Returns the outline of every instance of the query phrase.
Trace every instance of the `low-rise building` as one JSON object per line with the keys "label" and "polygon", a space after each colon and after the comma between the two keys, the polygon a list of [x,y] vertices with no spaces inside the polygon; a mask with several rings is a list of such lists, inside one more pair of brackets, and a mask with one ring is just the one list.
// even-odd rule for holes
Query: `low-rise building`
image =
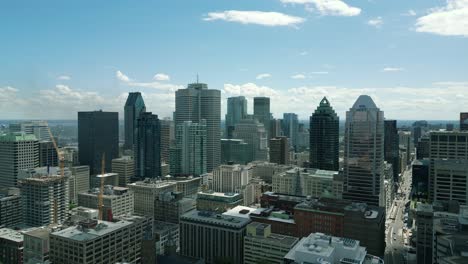
{"label": "low-rise building", "polygon": [[24,233],[24,253],[23,251],[24,259],[24,264],[48,263],[49,257],[50,243],[50,239],[49,237],[51,230],[47,228],[40,228]]}
{"label": "low-rise building", "polygon": [[176,191],[176,183],[172,181],[159,181],[147,179],[146,180],[133,183],[127,185],[128,188],[133,191],[134,195],[134,213],[150,217],[154,217],[154,207],[155,201],[159,194],[160,193],[169,191],[170,192]]}
{"label": "low-rise building", "polygon": [[22,222],[22,215],[23,217],[21,198],[19,189],[14,187],[10,187],[8,188],[4,188],[0,189],[0,227],[8,227],[17,225]]}
{"label": "low-rise building", "polygon": [[212,211],[220,213],[225,212],[225,211],[238,205],[242,205],[243,201],[242,196],[238,193],[224,193],[209,191],[205,192],[199,192],[197,195],[197,210],[204,211]]}
{"label": "low-rise building", "polygon": [[154,221],[168,222],[178,224],[180,216],[185,213],[196,208],[196,200],[188,197],[184,197],[183,193],[179,192],[164,192],[159,194],[158,198],[155,200],[154,217]]}
{"label": "low-rise building", "polygon": [[122,187],[125,187],[131,180],[135,175],[134,164],[134,160],[129,156],[122,156],[124,157],[113,159],[112,162],[112,172],[118,174],[118,185]]}
{"label": "low-rise building", "polygon": [[155,237],[156,241],[156,255],[164,255],[170,252],[175,252],[179,250],[179,245],[180,241],[179,236],[179,224],[172,223],[160,221],[153,221],[153,233]]}
{"label": "low-rise building", "polygon": [[[113,217],[117,216],[133,214],[134,210],[134,196],[133,192],[128,189],[130,188],[114,186],[106,185],[102,196],[103,202],[103,210],[102,219],[106,221],[112,221]],[[78,194],[78,205],[81,206],[94,209],[98,209],[99,199],[99,189],[95,188],[85,193]]]}

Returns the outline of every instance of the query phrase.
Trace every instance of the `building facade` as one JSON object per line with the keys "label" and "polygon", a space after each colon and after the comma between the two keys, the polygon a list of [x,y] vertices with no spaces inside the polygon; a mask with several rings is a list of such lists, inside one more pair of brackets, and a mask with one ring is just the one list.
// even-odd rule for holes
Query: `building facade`
{"label": "building facade", "polygon": [[119,186],[124,187],[131,182],[131,178],[132,180],[135,176],[134,163],[133,159],[129,156],[122,156],[124,157],[113,159],[112,162],[112,171],[113,173],[117,173],[118,175],[119,181],[118,179]]}
{"label": "building facade", "polygon": [[225,193],[232,192],[239,192],[242,188],[244,186],[248,184],[251,178],[251,168],[247,166],[243,166],[238,164],[227,165],[222,165],[216,168],[213,172],[213,178],[212,189],[216,192],[221,192]]}
{"label": "building facade", "polygon": [[137,119],[137,123],[135,131],[135,148],[134,159],[135,177],[140,180],[147,178],[155,179],[161,177],[161,133],[160,122],[157,115],[154,115],[150,112],[141,113]]}
{"label": "building facade", "polygon": [[236,97],[231,97],[227,98],[227,111],[225,119],[226,125],[226,137],[229,139],[233,137],[233,133],[235,128],[235,125],[241,120],[246,118],[247,116],[247,101],[245,97],[243,96],[240,96]]}
{"label": "building facade", "polygon": [[288,138],[283,136],[284,137],[275,137],[270,139],[269,142],[269,156],[270,162],[278,164],[289,164],[289,155],[290,157]]}
{"label": "building facade", "polygon": [[[102,197],[103,201],[102,214],[102,220],[108,221],[112,221],[116,217],[133,214],[134,210],[134,196],[132,191],[129,191],[129,189],[124,187],[116,187],[108,185],[104,187],[104,191]],[[94,189],[87,192],[78,194],[78,205],[83,207],[95,209],[99,209],[99,189]]]}
{"label": "building facade", "polygon": [[392,164],[393,168],[393,174],[394,182],[398,182],[399,180],[398,176],[400,172],[399,149],[399,139],[397,125],[397,120],[384,120],[384,158],[386,162]]}
{"label": "building facade", "polygon": [[14,226],[22,223],[23,218],[22,205],[20,191],[18,188],[10,187],[0,188],[0,228]]}
{"label": "building facade", "polygon": [[135,136],[135,131],[137,124],[137,120],[141,113],[145,112],[146,110],[145,104],[142,96],[140,92],[130,92],[127,98],[124,108],[124,137],[125,141],[124,146],[127,149],[132,149],[136,139]]}
{"label": "building facade", "polygon": [[234,138],[242,140],[250,146],[249,156],[253,157],[253,160],[260,160],[265,161],[268,159],[267,134],[264,125],[255,119],[246,119],[239,121],[236,125],[234,133]]}

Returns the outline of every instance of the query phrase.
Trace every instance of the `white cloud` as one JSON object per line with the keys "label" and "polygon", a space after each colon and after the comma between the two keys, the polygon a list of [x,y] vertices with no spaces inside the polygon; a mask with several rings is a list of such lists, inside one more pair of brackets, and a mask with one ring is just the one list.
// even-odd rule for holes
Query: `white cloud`
{"label": "white cloud", "polygon": [[62,75],[57,77],[58,80],[62,80],[66,81],[71,80],[71,77],[67,75]]}
{"label": "white cloud", "polygon": [[168,81],[170,80],[170,76],[166,74],[162,73],[157,73],[153,78],[154,80],[159,81]]}
{"label": "white cloud", "polygon": [[266,26],[296,26],[306,21],[304,18],[289,15],[277,12],[248,11],[228,10],[229,11],[217,12],[212,12],[202,19],[208,21],[222,20],[230,22],[234,22],[244,24],[254,24]]}
{"label": "white cloud", "polygon": [[397,72],[404,71],[404,68],[398,67],[386,67],[381,70],[384,72]]}
{"label": "white cloud", "polygon": [[361,8],[353,7],[341,0],[279,0],[283,3],[288,4],[302,4],[306,6],[306,10],[314,12],[315,10],[322,15],[341,16],[358,16],[361,12]]}
{"label": "white cloud", "polygon": [[406,12],[401,15],[405,16],[415,16],[418,14],[413,10],[411,9]]}
{"label": "white cloud", "polygon": [[379,28],[383,25],[384,22],[383,21],[382,17],[378,17],[368,20],[367,24],[374,27]]}
{"label": "white cloud", "polygon": [[272,75],[268,73],[263,73],[258,75],[257,74],[256,79],[260,80],[262,79],[271,77]]}
{"label": "white cloud", "polygon": [[247,84],[240,85],[228,84],[224,84],[224,87],[223,92],[226,94],[233,96],[237,96],[242,95],[248,97],[262,96],[275,97],[280,94],[279,93],[279,92],[273,89],[266,86],[259,86],[253,83],[245,83]]}
{"label": "white cloud", "polygon": [[294,79],[304,79],[307,77],[303,74],[294,74],[296,75],[292,75],[291,78]]}
{"label": "white cloud", "polygon": [[311,72],[311,74],[318,75],[324,75],[330,73],[326,71],[314,71],[316,72]]}
{"label": "white cloud", "polygon": [[299,55],[304,56],[308,55],[309,53],[306,51],[302,51],[304,52],[300,52]]}
{"label": "white cloud", "polygon": [[431,8],[428,14],[418,18],[415,25],[417,32],[433,33],[434,34],[446,36],[468,36],[468,0],[447,0],[447,5],[444,7]]}
{"label": "white cloud", "polygon": [[124,82],[130,82],[131,80],[130,78],[119,70],[117,70],[116,73],[116,78],[121,81]]}

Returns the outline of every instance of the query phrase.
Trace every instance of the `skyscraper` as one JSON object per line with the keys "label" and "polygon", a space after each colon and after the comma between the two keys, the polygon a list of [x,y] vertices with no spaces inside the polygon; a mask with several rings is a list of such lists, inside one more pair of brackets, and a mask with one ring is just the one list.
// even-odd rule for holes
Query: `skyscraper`
{"label": "skyscraper", "polygon": [[235,127],[234,138],[244,140],[244,142],[248,144],[250,149],[248,156],[253,157],[254,160],[261,160],[266,161],[268,156],[267,139],[267,134],[264,127],[262,123],[255,119],[244,119],[239,122]]}
{"label": "skyscraper", "polygon": [[25,132],[23,133],[28,134],[35,135],[38,141],[49,141],[51,140],[50,135],[48,129],[48,123],[45,121],[25,121],[27,122],[14,123],[9,125],[9,128],[10,132]]}
{"label": "skyscraper", "polygon": [[461,113],[460,114],[460,131],[468,131],[468,112],[463,112]]}
{"label": "skyscraper", "polygon": [[39,144],[39,165],[40,167],[49,166],[58,166],[58,157],[57,152],[53,144],[53,142],[49,141],[40,141]]}
{"label": "skyscraper", "polygon": [[124,147],[127,149],[132,149],[135,142],[135,136],[134,136],[138,118],[140,114],[146,111],[145,103],[140,92],[131,92],[128,96],[127,100],[124,107],[124,111],[125,141]]}
{"label": "skyscraper", "polygon": [[241,120],[246,118],[247,116],[247,101],[245,97],[243,96],[239,96],[237,97],[233,97],[227,98],[227,113],[225,118],[226,126],[227,138],[230,138],[229,139],[233,137],[233,131],[235,127],[236,124]]}
{"label": "skyscraper", "polygon": [[270,142],[269,146],[269,154],[270,162],[278,164],[289,164],[289,147],[288,140],[286,137],[282,136],[283,137],[278,137],[272,138],[268,141]]}
{"label": "skyscraper", "polygon": [[134,155],[135,165],[135,177],[141,180],[147,178],[156,178],[161,177],[161,145],[160,141],[161,133],[160,122],[157,115],[154,115],[150,112],[145,112],[140,114],[139,118],[137,119],[137,123],[135,131],[135,151]]}
{"label": "skyscraper", "polygon": [[17,185],[18,174],[21,170],[38,167],[39,163],[39,152],[38,141],[34,135],[26,134],[22,132],[9,133],[11,134],[0,135],[0,187],[13,187]]}
{"label": "skyscraper", "polygon": [[263,124],[268,137],[270,127],[270,121],[272,117],[270,110],[270,98],[268,97],[254,97],[254,118],[256,118],[259,122]]}
{"label": "skyscraper", "polygon": [[290,146],[294,148],[296,151],[298,144],[298,131],[299,127],[298,118],[297,114],[293,113],[284,113],[283,116],[283,124],[282,124],[284,136],[285,136],[290,139],[289,140]]}
{"label": "skyscraper", "polygon": [[343,194],[344,199],[367,203],[371,205],[382,206],[383,202],[384,158],[384,113],[378,108],[370,97],[366,95],[361,95],[354,104],[352,108],[346,113],[345,137],[344,169],[345,191]]}
{"label": "skyscraper", "polygon": [[177,126],[185,121],[191,121],[195,123],[200,123],[203,118],[206,122],[206,136],[207,140],[206,149],[206,157],[207,171],[210,172],[220,164],[221,148],[220,142],[221,136],[221,94],[220,90],[208,89],[207,84],[200,83],[196,82],[188,85],[187,89],[180,89],[176,91],[176,99],[175,124]]}
{"label": "skyscraper", "polygon": [[101,163],[102,157],[105,153],[105,171],[110,173],[112,159],[117,158],[119,153],[118,144],[118,112],[105,112],[101,111],[78,112],[78,135],[79,161],[81,165],[86,165],[90,166],[90,174],[97,174],[101,173]]}
{"label": "skyscraper", "polygon": [[169,163],[170,157],[169,153],[170,151],[170,147],[173,142],[175,139],[175,128],[174,121],[168,118],[164,118],[163,120],[160,120],[161,128],[161,161],[164,163]]}
{"label": "skyscraper", "polygon": [[176,145],[171,148],[170,173],[176,175],[193,175],[198,176],[207,172],[207,126],[205,120],[201,120],[201,123],[194,123],[190,121],[186,121],[176,126]]}
{"label": "skyscraper", "polygon": [[399,148],[399,138],[397,126],[397,120],[384,120],[384,158],[387,162],[392,164],[393,168],[393,176],[394,182],[399,182],[398,176],[400,171]]}
{"label": "skyscraper", "polygon": [[310,118],[310,143],[309,141],[310,149],[310,156],[309,154],[310,162],[310,167],[325,170],[339,171],[339,118],[326,97],[324,97],[315,111]]}

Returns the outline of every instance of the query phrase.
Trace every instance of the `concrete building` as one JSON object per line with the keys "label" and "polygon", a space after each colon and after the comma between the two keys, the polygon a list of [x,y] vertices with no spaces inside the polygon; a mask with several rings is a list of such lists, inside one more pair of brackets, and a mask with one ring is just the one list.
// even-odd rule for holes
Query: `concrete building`
{"label": "concrete building", "polygon": [[89,166],[72,166],[74,167],[70,167],[71,174],[69,187],[70,201],[71,203],[76,204],[78,203],[78,194],[83,192],[87,192],[90,188],[90,170]]}
{"label": "concrete building", "polygon": [[234,138],[242,140],[250,146],[248,156],[253,157],[253,160],[260,160],[264,161],[268,160],[268,148],[267,146],[268,142],[267,133],[264,124],[255,119],[245,119],[237,122],[234,132]]}
{"label": "concrete building", "polygon": [[134,163],[133,159],[129,156],[122,156],[124,157],[113,159],[112,162],[112,172],[118,174],[118,179],[119,186],[124,187],[131,182],[131,181],[135,176]]}
{"label": "concrete building", "polygon": [[[168,164],[170,161],[170,147],[173,143],[175,140],[175,128],[174,121],[168,118],[164,118],[163,120],[160,120],[161,128],[161,162],[164,163]],[[164,173],[163,176],[165,176]]]}
{"label": "concrete building", "polygon": [[202,211],[211,211],[215,212],[222,213],[230,209],[243,204],[242,194],[236,193],[222,193],[218,192],[209,191],[205,192],[199,192],[197,196],[196,207],[197,205],[197,210]]}
{"label": "concrete building", "polygon": [[226,165],[222,165],[218,167],[213,170],[213,176],[212,189],[217,192],[221,192],[225,193],[232,192],[238,192],[244,186],[248,184],[251,178],[251,167],[237,164],[230,164]]}
{"label": "concrete building", "polygon": [[384,193],[385,205],[386,213],[389,214],[391,209],[394,202],[396,190],[394,179],[393,168],[392,164],[385,162],[384,173]]}
{"label": "concrete building", "polygon": [[10,227],[15,226],[22,223],[22,218],[23,216],[21,199],[20,192],[19,188],[10,187],[5,188],[0,188],[0,228],[5,227]]}
{"label": "concrete building", "polygon": [[154,210],[154,220],[157,221],[173,223],[178,224],[180,216],[185,213],[196,208],[196,200],[188,197],[184,197],[183,193],[177,192],[162,192],[155,201]]}
{"label": "concrete building", "polygon": [[51,139],[50,137],[48,123],[45,121],[39,121],[33,120],[35,121],[28,121],[17,123],[13,123],[9,125],[9,131],[12,132],[22,132],[29,135],[34,135],[38,141],[50,141]]}
{"label": "concrete building", "polygon": [[216,263],[224,260],[228,260],[234,264],[239,264],[243,263],[244,256],[244,237],[246,233],[246,226],[250,223],[250,219],[241,217],[218,215],[214,213],[193,210],[181,216],[180,223],[180,254],[185,256],[204,259],[206,263]]}
{"label": "concrete building", "polygon": [[271,232],[271,226],[269,225],[257,222],[253,222],[246,226],[247,228],[246,236],[244,238],[244,264],[271,263],[282,264],[285,256],[299,240],[299,238],[277,234]]}
{"label": "concrete building", "polygon": [[24,263],[23,258],[23,247],[24,249],[23,233],[33,229],[20,230],[16,230],[8,228],[0,228],[0,263],[10,264],[10,263],[14,264],[18,263],[20,264]]}
{"label": "concrete building", "polygon": [[271,184],[273,175],[280,173],[293,168],[293,166],[287,165],[279,165],[275,163],[266,162],[262,161],[255,161],[257,162],[252,162],[248,164],[252,167],[252,178],[259,178],[263,180],[267,183]]}
{"label": "concrete building", "polygon": [[418,202],[416,210],[416,238],[417,236],[416,252],[417,264],[432,263],[433,257],[433,238],[434,234],[433,223],[433,210],[432,205],[419,203]]}
{"label": "concrete building", "polygon": [[25,264],[49,263],[50,238],[49,237],[51,230],[47,228],[38,228],[23,234],[24,247],[23,252],[23,259]]}
{"label": "concrete building", "polygon": [[119,129],[118,118],[118,112],[105,112],[101,111],[78,112],[78,145],[79,151],[78,153],[80,165],[89,165],[91,174],[98,174],[102,172],[101,170],[102,158],[105,157],[105,172],[111,172],[111,160],[119,156],[119,138],[118,133]]}
{"label": "concrete building", "polygon": [[221,163],[224,164],[231,162],[235,164],[246,164],[250,162],[254,159],[250,150],[250,145],[241,139],[221,139]]}
{"label": "concrete building", "polygon": [[340,264],[349,263],[372,264],[382,264],[384,263],[383,259],[367,254],[367,250],[366,247],[360,245],[360,241],[344,237],[338,237],[326,235],[322,233],[312,233],[306,237],[303,237],[287,254],[284,259],[284,263],[288,264],[295,263],[319,263]]}
{"label": "concrete building", "polygon": [[141,180],[148,178],[158,178],[162,177],[161,170],[161,132],[160,123],[157,115],[155,115],[150,112],[144,112],[146,113],[141,113],[137,120],[135,131],[134,159],[135,177],[136,179]]}
{"label": "concrete building", "polygon": [[44,226],[55,223],[60,224],[65,222],[67,218],[69,203],[69,182],[68,178],[56,175],[52,176],[40,176],[31,178],[21,179],[20,184],[21,194],[23,202],[23,207],[24,223],[30,226]]}
{"label": "concrete building", "polygon": [[282,136],[283,136],[282,125],[282,119],[273,119],[273,117],[270,121],[269,136],[271,138]]}
{"label": "concrete building", "polygon": [[384,158],[386,162],[392,164],[393,168],[393,181],[398,183],[399,179],[398,176],[400,171],[399,166],[400,166],[399,155],[399,139],[397,125],[397,120],[384,120]]}
{"label": "concrete building", "polygon": [[50,234],[50,262],[55,263],[84,264],[125,263],[139,263],[141,260],[141,249],[143,233],[148,223],[143,219],[138,219],[135,216],[133,221],[123,220],[116,222],[112,222],[93,220],[83,221],[79,225],[70,227]]}
{"label": "concrete building", "polygon": [[200,124],[204,119],[206,122],[206,168],[207,172],[211,172],[215,168],[220,165],[221,149],[220,143],[221,135],[221,94],[220,90],[208,89],[207,84],[197,82],[188,85],[187,89],[180,89],[176,91],[176,97],[174,119],[176,127],[186,121],[191,121]]}
{"label": "concrete building", "polygon": [[142,96],[140,92],[130,92],[127,98],[124,108],[124,140],[125,138],[124,148],[129,149],[133,149],[136,140],[135,135],[135,130],[137,126],[137,120],[142,112],[146,112],[145,104]]}
{"label": "concrete building", "polygon": [[278,164],[289,164],[289,149],[288,138],[286,137],[274,137],[269,140],[269,158],[270,162]]}
{"label": "concrete building", "polygon": [[227,98],[227,112],[225,117],[226,135],[227,138],[230,139],[233,137],[233,133],[235,128],[235,125],[241,120],[246,118],[247,116],[247,101],[245,97],[243,96],[240,96],[236,97],[231,97]]}
{"label": "concrete building", "polygon": [[398,131],[399,140],[399,144],[403,146],[406,151],[406,156],[405,167],[410,164],[411,158],[414,151],[414,144],[412,139],[413,139],[410,131]]}
{"label": "concrete building", "polygon": [[154,217],[154,207],[155,201],[161,192],[174,191],[176,190],[176,182],[157,181],[151,180],[147,179],[149,180],[141,181],[129,184],[127,186],[134,194],[134,214],[144,215],[150,217]]}
{"label": "concrete building", "polygon": [[185,176],[187,177],[166,177],[168,180],[176,183],[176,192],[178,192],[182,193],[184,197],[187,196],[192,196],[197,194],[200,190],[202,186],[202,182],[203,178],[201,177]]}
{"label": "concrete building", "polygon": [[47,166],[59,166],[58,161],[58,157],[57,152],[53,144],[53,142],[49,141],[40,141],[39,144],[39,165],[40,167]]}
{"label": "concrete building", "polygon": [[298,137],[299,123],[297,114],[293,113],[284,113],[283,116],[282,125],[283,135],[287,137],[289,141],[290,146],[296,150],[298,149]]}
{"label": "concrete building", "polygon": [[0,135],[0,186],[5,187],[13,187],[17,186],[18,176],[19,172],[24,169],[35,168],[39,166],[39,154],[38,141],[34,135],[27,134],[20,132]]}
{"label": "concrete building", "polygon": [[417,143],[416,150],[416,159],[420,160],[421,159],[429,158],[430,154],[430,140],[428,136],[423,136],[425,137],[421,137]]}
{"label": "concrete building", "polygon": [[346,188],[342,198],[346,199],[378,206],[383,206],[384,160],[384,113],[378,108],[370,97],[366,95],[361,95],[346,114],[344,157],[344,179]]}
{"label": "concrete building", "polygon": [[[118,217],[124,215],[129,215],[133,214],[134,210],[134,197],[133,193],[128,188],[106,185],[104,188],[104,192],[102,197],[103,201],[103,209],[102,220],[108,221],[112,221],[114,217]],[[78,194],[78,205],[81,206],[94,209],[99,209],[98,206],[99,200],[98,202],[99,189],[95,188],[86,193],[82,193]]]}
{"label": "concrete building", "polygon": [[[179,232],[179,224],[169,222],[155,221],[153,223],[153,233],[155,237],[156,241],[156,255],[167,255],[171,254],[171,251],[178,251],[180,243]],[[154,251],[154,244],[153,249]]]}
{"label": "concrete building", "polygon": [[[270,122],[272,118],[272,115],[270,111],[270,98],[266,97],[254,97],[254,111],[253,118],[257,120],[262,124],[265,130],[266,140],[269,138]],[[268,144],[268,142],[265,143]]]}
{"label": "concrete building", "polygon": [[207,152],[208,148],[207,141],[207,125],[205,120],[201,120],[198,124],[191,121],[184,121],[176,126],[176,142],[175,146],[171,147],[171,152],[170,171],[172,175],[183,176],[191,175],[198,176],[207,172]]}
{"label": "concrete building", "polygon": [[326,97],[324,97],[315,111],[310,118],[310,144],[309,148],[310,154],[310,167],[325,170],[331,170],[335,171],[339,170],[339,117],[331,106],[330,103]]}

